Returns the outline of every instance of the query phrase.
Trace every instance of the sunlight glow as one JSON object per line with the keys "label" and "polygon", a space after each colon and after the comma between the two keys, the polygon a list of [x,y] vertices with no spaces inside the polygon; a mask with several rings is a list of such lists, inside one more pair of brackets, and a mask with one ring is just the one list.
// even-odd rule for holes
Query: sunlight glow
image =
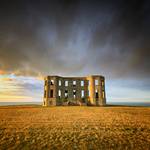
{"label": "sunlight glow", "polygon": [[8,75],[0,75],[0,102],[10,102],[15,101],[13,102],[32,101],[39,101],[39,98],[42,102],[42,92],[43,82],[42,77],[38,78],[31,77],[17,76],[13,75],[15,74],[12,74]]}

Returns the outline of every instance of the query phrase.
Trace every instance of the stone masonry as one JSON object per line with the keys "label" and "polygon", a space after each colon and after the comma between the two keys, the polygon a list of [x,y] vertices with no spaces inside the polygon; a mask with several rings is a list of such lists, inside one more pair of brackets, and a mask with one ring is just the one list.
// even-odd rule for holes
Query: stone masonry
{"label": "stone masonry", "polygon": [[44,78],[45,85],[44,86],[44,93],[43,106],[50,106],[69,105],[87,105],[104,106],[106,105],[105,86],[105,79],[103,76],[91,75],[93,76],[81,77],[70,77],[52,76],[48,76]]}

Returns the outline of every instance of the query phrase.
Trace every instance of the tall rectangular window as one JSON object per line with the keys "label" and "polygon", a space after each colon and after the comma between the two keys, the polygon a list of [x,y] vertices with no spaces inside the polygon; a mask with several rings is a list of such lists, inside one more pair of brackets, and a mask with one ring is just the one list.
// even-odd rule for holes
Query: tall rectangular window
{"label": "tall rectangular window", "polygon": [[73,81],[73,86],[77,85],[76,84],[76,81]]}
{"label": "tall rectangular window", "polygon": [[81,84],[81,86],[84,86],[84,81],[82,79]]}
{"label": "tall rectangular window", "polygon": [[50,90],[50,97],[53,98],[53,90]]}
{"label": "tall rectangular window", "polygon": [[95,85],[98,85],[98,80],[96,78],[95,83]]}
{"label": "tall rectangular window", "polygon": [[75,100],[76,97],[76,90],[73,90],[73,96]]}
{"label": "tall rectangular window", "polygon": [[76,95],[76,90],[73,90],[73,95]]}
{"label": "tall rectangular window", "polygon": [[61,80],[59,80],[59,86],[61,86]]}
{"label": "tall rectangular window", "polygon": [[95,98],[99,98],[99,94],[97,88],[95,91]]}
{"label": "tall rectangular window", "polygon": [[65,86],[68,86],[68,81],[65,81]]}
{"label": "tall rectangular window", "polygon": [[61,97],[61,90],[58,90],[58,96]]}
{"label": "tall rectangular window", "polygon": [[81,90],[81,96],[83,99],[84,95],[84,90]]}
{"label": "tall rectangular window", "polygon": [[68,98],[68,90],[65,90],[65,98]]}
{"label": "tall rectangular window", "polygon": [[50,83],[50,85],[54,85],[54,80],[51,80]]}

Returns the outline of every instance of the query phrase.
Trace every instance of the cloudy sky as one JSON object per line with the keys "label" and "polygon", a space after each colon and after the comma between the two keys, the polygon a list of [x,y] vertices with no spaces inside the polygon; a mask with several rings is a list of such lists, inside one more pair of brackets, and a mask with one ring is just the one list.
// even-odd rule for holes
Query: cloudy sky
{"label": "cloudy sky", "polygon": [[107,101],[148,102],[150,101],[150,16],[150,4],[149,0],[101,0],[38,0],[34,1],[24,0],[2,0],[0,3],[0,84],[0,101],[42,101],[43,91],[43,82],[42,77],[48,75],[77,76],[84,76],[92,74],[101,74],[105,76],[106,80],[106,91]]}

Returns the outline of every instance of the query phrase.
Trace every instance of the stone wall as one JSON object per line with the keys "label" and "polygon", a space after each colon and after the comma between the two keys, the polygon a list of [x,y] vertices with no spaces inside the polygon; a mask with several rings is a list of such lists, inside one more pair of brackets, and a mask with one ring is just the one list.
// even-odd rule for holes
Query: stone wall
{"label": "stone wall", "polygon": [[103,106],[106,104],[105,87],[105,80],[103,76],[98,76],[78,77],[68,77],[52,76],[48,76],[44,78],[45,83],[44,88],[44,94],[43,105],[46,106],[66,105],[95,105],[99,106],[99,105]]}

